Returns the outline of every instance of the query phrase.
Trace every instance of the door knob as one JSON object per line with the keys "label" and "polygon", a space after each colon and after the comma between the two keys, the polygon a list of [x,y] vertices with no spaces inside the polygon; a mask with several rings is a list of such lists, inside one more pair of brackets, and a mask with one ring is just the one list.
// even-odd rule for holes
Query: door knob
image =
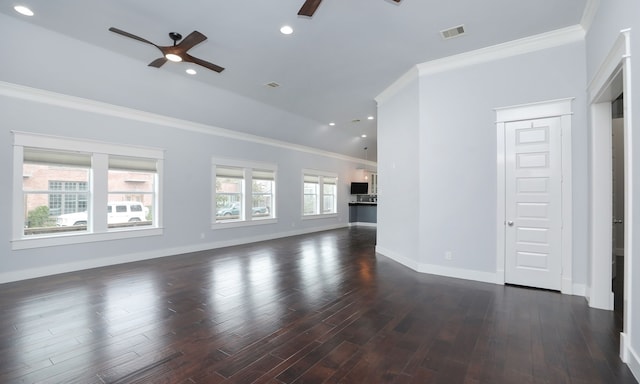
{"label": "door knob", "polygon": [[623,222],[623,220],[621,219],[614,219],[613,222],[613,224],[622,224]]}
{"label": "door knob", "polygon": [[514,224],[514,222],[513,221],[509,221],[506,223],[510,226],[513,226]]}

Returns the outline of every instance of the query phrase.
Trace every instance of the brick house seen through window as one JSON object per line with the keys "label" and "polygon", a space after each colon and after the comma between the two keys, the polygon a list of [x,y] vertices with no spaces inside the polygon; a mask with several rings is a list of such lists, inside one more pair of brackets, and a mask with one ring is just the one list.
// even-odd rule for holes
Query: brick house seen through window
{"label": "brick house seen through window", "polygon": [[[43,193],[31,194],[25,201],[25,226],[29,226],[28,213],[32,212],[40,207],[47,207],[51,221],[55,223],[55,218],[60,215],[87,211],[89,188],[88,169],[37,164],[24,164],[23,181],[24,190],[37,191],[43,191]],[[153,195],[148,192],[153,189],[154,177],[153,173],[124,171],[110,171],[108,180],[110,191],[118,191],[109,195],[109,202],[130,201],[140,202],[145,206],[150,208],[153,204]]]}

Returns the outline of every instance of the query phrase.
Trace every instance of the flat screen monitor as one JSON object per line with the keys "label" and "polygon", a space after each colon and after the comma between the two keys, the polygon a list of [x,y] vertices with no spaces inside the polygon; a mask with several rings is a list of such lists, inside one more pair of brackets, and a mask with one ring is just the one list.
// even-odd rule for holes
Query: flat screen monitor
{"label": "flat screen monitor", "polygon": [[351,194],[354,195],[364,194],[368,194],[368,183],[366,182],[352,182],[351,185]]}

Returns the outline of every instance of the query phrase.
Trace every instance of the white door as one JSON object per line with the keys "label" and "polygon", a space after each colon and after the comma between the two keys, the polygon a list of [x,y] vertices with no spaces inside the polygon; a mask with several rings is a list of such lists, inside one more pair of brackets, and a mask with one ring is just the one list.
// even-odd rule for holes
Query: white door
{"label": "white door", "polygon": [[561,117],[512,122],[505,123],[505,247],[505,283],[555,290],[561,290],[562,262],[562,200]]}

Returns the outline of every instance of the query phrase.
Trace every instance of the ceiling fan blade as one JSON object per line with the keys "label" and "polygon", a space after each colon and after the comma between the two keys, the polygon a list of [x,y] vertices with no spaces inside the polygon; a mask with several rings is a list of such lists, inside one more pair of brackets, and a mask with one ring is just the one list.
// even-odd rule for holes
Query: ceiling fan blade
{"label": "ceiling fan blade", "polygon": [[224,68],[217,65],[198,58],[197,58],[185,53],[185,54],[182,55],[183,61],[187,62],[191,62],[212,70],[219,73],[223,71],[225,69]]}
{"label": "ceiling fan blade", "polygon": [[187,51],[194,46],[206,40],[207,38],[205,35],[197,31],[194,31],[191,33],[180,42],[177,46],[181,48],[185,52]]}
{"label": "ceiling fan blade", "polygon": [[298,13],[298,15],[311,17],[313,15],[320,4],[322,0],[306,0],[302,7],[301,8]]}
{"label": "ceiling fan blade", "polygon": [[109,31],[134,39],[148,44],[153,45],[157,47],[157,45],[145,39],[127,32],[110,26]]}
{"label": "ceiling fan blade", "polygon": [[148,66],[159,68],[167,62],[169,60],[165,57],[162,57],[155,60],[148,64]]}

